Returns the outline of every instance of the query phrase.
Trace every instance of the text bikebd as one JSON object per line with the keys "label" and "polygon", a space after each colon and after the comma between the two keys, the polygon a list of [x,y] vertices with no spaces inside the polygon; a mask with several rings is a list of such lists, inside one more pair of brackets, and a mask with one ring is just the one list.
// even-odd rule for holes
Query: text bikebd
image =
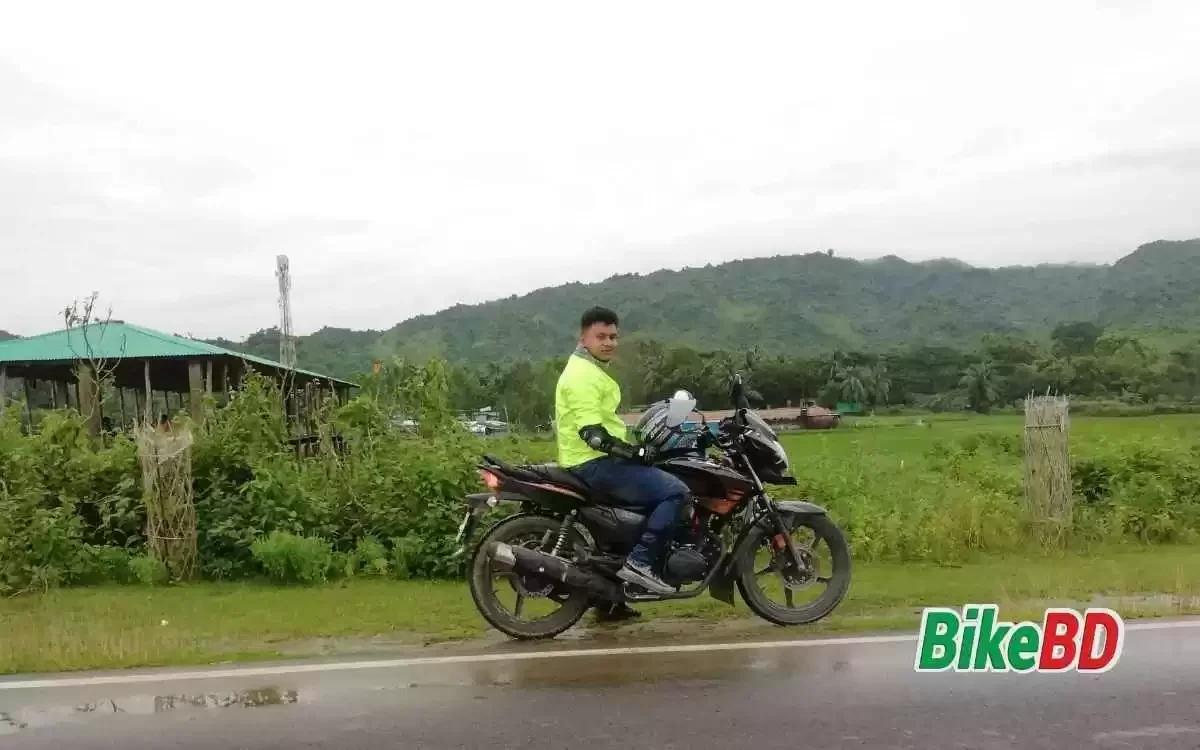
{"label": "text bikebd", "polygon": [[927,608],[923,611],[914,666],[917,672],[940,672],[950,670],[957,672],[1037,672],[1060,673],[1075,670],[1082,673],[1100,673],[1110,670],[1120,657],[1123,648],[1125,628],[1123,621],[1115,611],[1105,608],[1089,608],[1083,614],[1068,608],[1048,608],[1041,623],[1025,621],[1016,624],[998,620],[996,604],[968,604],[959,610],[937,607]]}

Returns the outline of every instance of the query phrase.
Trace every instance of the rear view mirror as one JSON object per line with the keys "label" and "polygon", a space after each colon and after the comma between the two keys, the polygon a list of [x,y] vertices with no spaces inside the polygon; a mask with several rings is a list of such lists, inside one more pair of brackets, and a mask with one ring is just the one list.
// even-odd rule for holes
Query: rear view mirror
{"label": "rear view mirror", "polygon": [[747,390],[741,373],[736,373],[732,379],[730,395],[731,401],[735,409],[743,409],[751,407],[747,400]]}

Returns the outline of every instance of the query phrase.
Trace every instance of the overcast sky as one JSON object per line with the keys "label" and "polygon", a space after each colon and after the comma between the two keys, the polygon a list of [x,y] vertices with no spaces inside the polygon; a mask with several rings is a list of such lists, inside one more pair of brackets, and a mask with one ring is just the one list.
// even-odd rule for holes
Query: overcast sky
{"label": "overcast sky", "polygon": [[1145,241],[1200,237],[1200,2],[789,2],[776,4],[683,2],[277,3],[47,2],[5,2],[0,38],[0,328],[27,335],[57,327],[62,306],[95,290],[120,318],[169,331],[237,338],[277,322],[275,255],[290,255],[296,332],[322,327],[387,328],[407,317],[571,281],[764,255],[832,249],[845,256],[956,257],[976,265],[1115,260]]}

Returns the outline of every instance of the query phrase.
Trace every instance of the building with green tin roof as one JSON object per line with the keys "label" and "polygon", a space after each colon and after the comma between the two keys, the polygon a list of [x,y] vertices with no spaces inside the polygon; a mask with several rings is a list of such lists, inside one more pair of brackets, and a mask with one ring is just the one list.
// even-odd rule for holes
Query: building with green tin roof
{"label": "building with green tin roof", "polygon": [[[102,420],[119,418],[122,425],[160,402],[170,408],[172,393],[181,408],[186,400],[193,414],[197,414],[204,393],[223,393],[236,389],[247,374],[253,371],[279,381],[289,395],[289,414],[297,407],[296,399],[306,399],[321,391],[331,393],[342,402],[356,383],[303,369],[290,368],[279,362],[121,321],[107,321],[78,326],[35,336],[0,341],[0,410],[4,409],[4,397],[20,379],[28,407],[45,406],[75,408],[88,416],[93,432],[100,432]],[[104,403],[102,410],[94,406],[99,399],[97,380],[109,380],[117,395],[116,403]]]}

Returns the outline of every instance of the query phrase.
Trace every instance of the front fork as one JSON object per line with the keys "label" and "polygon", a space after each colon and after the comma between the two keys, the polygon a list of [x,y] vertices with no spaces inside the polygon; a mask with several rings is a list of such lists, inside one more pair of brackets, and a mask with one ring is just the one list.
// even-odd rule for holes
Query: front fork
{"label": "front fork", "polygon": [[812,571],[810,556],[796,546],[784,518],[769,497],[764,492],[761,496],[768,518],[777,532],[770,538],[774,557],[782,562],[783,568],[780,572],[785,579],[800,583],[806,580]]}
{"label": "front fork", "polygon": [[[746,508],[746,521],[756,517],[755,506],[760,505],[775,528],[776,532],[772,537],[773,554],[783,558],[784,569],[780,571],[786,579],[790,577],[798,581],[806,580],[812,569],[808,556],[801,553],[792,540],[790,530],[785,523],[782,514],[772,499],[766,492],[763,484],[748,459],[742,453],[741,460],[742,467],[752,477],[757,497],[755,501],[748,504]],[[778,555],[785,547],[788,555]]]}

